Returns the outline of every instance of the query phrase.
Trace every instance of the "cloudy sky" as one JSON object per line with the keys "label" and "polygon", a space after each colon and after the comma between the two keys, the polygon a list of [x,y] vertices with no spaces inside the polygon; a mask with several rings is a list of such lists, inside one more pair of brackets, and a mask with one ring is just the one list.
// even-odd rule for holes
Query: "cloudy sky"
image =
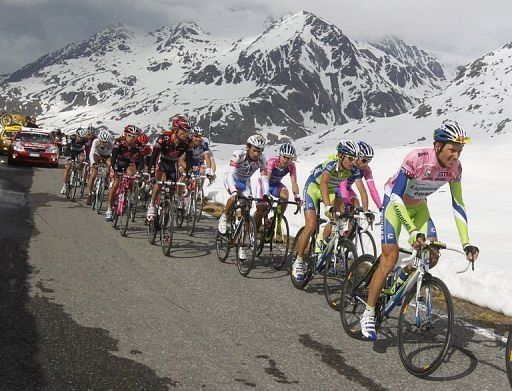
{"label": "cloudy sky", "polygon": [[174,25],[182,21],[192,20],[214,35],[232,38],[261,34],[265,22],[269,17],[278,18],[286,14],[307,10],[338,26],[351,38],[362,40],[375,40],[389,34],[395,35],[410,43],[437,54],[442,60],[460,63],[467,62],[512,41],[512,24],[509,19],[512,14],[512,0],[432,0],[428,1],[406,0],[236,0],[123,0],[0,0],[0,74],[11,72],[47,53],[60,48],[69,43],[86,39],[109,24],[120,22],[136,30],[151,31],[164,25]]}

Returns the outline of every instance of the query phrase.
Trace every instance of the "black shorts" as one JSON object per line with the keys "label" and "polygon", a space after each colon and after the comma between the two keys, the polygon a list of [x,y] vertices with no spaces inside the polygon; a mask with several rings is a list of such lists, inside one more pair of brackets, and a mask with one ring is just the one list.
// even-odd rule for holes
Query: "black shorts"
{"label": "black shorts", "polygon": [[128,160],[117,160],[114,168],[117,173],[125,173],[127,168],[130,166],[134,166],[136,165],[132,162]]}
{"label": "black shorts", "polygon": [[166,180],[175,181],[177,181],[178,175],[178,166],[177,161],[173,161],[164,159],[160,159],[157,165],[157,170],[165,172],[166,178]]}

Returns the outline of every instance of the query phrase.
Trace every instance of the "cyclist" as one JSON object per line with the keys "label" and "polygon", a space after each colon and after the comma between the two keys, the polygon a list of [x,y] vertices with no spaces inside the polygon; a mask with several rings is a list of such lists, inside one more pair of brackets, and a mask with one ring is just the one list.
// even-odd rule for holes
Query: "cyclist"
{"label": "cyclist", "polygon": [[[263,152],[267,142],[263,136],[259,135],[251,135],[246,142],[246,148],[237,150],[233,154],[228,169],[224,177],[224,185],[230,196],[227,201],[225,208],[219,219],[218,230],[223,236],[227,231],[227,226],[232,223],[228,219],[231,215],[234,206],[237,193],[247,197],[251,195],[251,188],[250,177],[259,169],[262,177],[262,193],[268,196],[268,189],[267,162]],[[243,247],[240,247],[239,258],[245,260],[245,253]]]}
{"label": "cyclist", "polygon": [[65,168],[63,176],[63,184],[60,194],[66,194],[67,184],[71,170],[72,165],[71,162],[73,160],[79,160],[81,166],[86,159],[85,152],[85,146],[87,142],[86,135],[87,134],[86,130],[82,128],[78,128],[75,133],[69,136],[68,142],[67,146],[69,155],[66,160]]}
{"label": "cyclist", "polygon": [[89,153],[89,161],[92,165],[90,173],[88,180],[88,195],[86,201],[86,205],[90,205],[92,201],[92,190],[98,171],[98,167],[97,169],[99,163],[105,163],[107,167],[107,170],[109,170],[111,165],[111,157],[113,145],[110,139],[110,134],[107,130],[103,130],[98,134],[98,138],[94,139]]}
{"label": "cyclist", "polygon": [[360,203],[356,193],[352,190],[352,185],[357,178],[362,179],[364,178],[371,196],[378,210],[381,210],[382,206],[382,202],[374,182],[372,171],[369,165],[374,156],[374,150],[370,145],[362,141],[358,141],[358,145],[360,153],[358,158],[356,161],[356,165],[360,172],[359,177],[352,177],[341,182],[339,190],[342,198],[345,205],[351,205],[357,208],[360,207]]}
{"label": "cyclist", "polygon": [[[185,174],[191,166],[192,160],[192,144],[189,136],[191,128],[187,119],[182,115],[178,115],[171,120],[171,130],[163,132],[156,140],[154,144],[151,159],[151,167],[150,172],[154,183],[151,197],[151,201],[147,211],[147,220],[153,219],[156,213],[156,202],[160,189],[160,185],[155,181],[160,181],[164,178],[171,181],[178,181],[180,175]],[[179,189],[178,198],[183,191]]]}
{"label": "cyclist", "polygon": [[[479,250],[476,246],[470,244],[464,203],[462,198],[461,179],[462,168],[459,158],[465,145],[471,141],[462,127],[455,121],[445,120],[439,128],[435,129],[433,147],[416,149],[409,153],[405,158],[400,169],[385,185],[385,193],[383,205],[381,233],[382,253],[379,265],[374,273],[369,287],[368,302],[361,319],[361,330],[363,335],[370,340],[376,340],[375,321],[375,307],[379,293],[382,289],[386,278],[396,264],[399,254],[398,238],[403,224],[409,236],[409,242],[416,249],[421,248],[426,237],[433,240],[437,239],[436,229],[430,215],[426,198],[448,182],[451,191],[453,212],[460,239],[468,260],[473,262],[478,258]],[[438,252],[431,252],[430,257],[431,266],[435,265],[439,256]]]}
{"label": "cyclist", "polygon": [[139,170],[140,171],[144,169],[149,173],[150,168],[151,164],[152,146],[147,143],[149,143],[149,139],[147,135],[143,133],[142,133],[138,135],[137,139],[139,143],[143,146],[144,164],[143,167],[140,167]]}
{"label": "cyclist", "polygon": [[137,169],[143,166],[143,147],[137,139],[137,136],[142,132],[139,128],[133,125],[127,125],[124,129],[124,135],[115,139],[112,150],[111,163],[114,172],[114,176],[109,189],[108,200],[108,207],[105,216],[105,221],[112,221],[112,206],[117,188],[119,186],[120,180],[116,174],[117,173],[126,173],[127,175],[131,175],[135,174]]}
{"label": "cyclist", "polygon": [[198,126],[194,126],[192,130],[192,144],[193,158],[192,165],[193,169],[197,169],[201,175],[206,174],[209,178],[213,177],[212,180],[215,176],[215,172],[216,168],[215,162],[213,158],[213,154],[209,147],[208,141],[204,137],[204,130]]}
{"label": "cyclist", "polygon": [[[299,187],[297,183],[296,167],[293,161],[296,157],[296,151],[292,144],[286,143],[279,148],[279,157],[272,157],[268,159],[266,168],[267,178],[260,177],[258,181],[258,188],[257,193],[259,198],[264,197],[264,186],[263,181],[268,183],[269,194],[284,201],[288,201],[289,196],[289,192],[286,186],[281,181],[289,172],[292,185],[292,191],[294,195],[295,202],[301,203]],[[265,202],[259,202],[254,215],[257,227],[259,229],[263,215],[267,206]],[[282,214],[286,211],[287,204],[282,204]]]}
{"label": "cyclist", "polygon": [[[337,155],[330,155],[328,159],[314,168],[307,180],[304,189],[304,206],[305,226],[297,242],[297,252],[292,267],[292,273],[294,278],[298,281],[303,281],[304,277],[304,265],[303,256],[309,240],[316,228],[317,224],[317,217],[316,213],[320,201],[324,202],[326,216],[330,220],[335,210],[342,210],[344,207],[342,199],[336,196],[337,189],[341,181],[350,177],[359,175],[359,171],[355,165],[355,161],[359,154],[359,149],[357,144],[351,140],[341,140],[337,146]],[[363,201],[363,208],[367,207],[367,203],[366,192],[360,178],[355,181]],[[324,239],[330,235],[331,224],[327,224],[324,230],[323,237]]]}

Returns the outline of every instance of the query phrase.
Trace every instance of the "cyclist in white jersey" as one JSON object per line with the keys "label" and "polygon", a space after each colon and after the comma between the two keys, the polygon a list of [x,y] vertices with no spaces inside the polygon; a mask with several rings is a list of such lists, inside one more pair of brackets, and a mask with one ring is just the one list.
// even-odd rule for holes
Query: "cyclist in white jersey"
{"label": "cyclist in white jersey", "polygon": [[[269,187],[266,165],[267,167],[266,157],[262,154],[267,142],[264,137],[260,135],[254,135],[247,138],[246,149],[241,149],[234,152],[227,171],[224,178],[224,183],[225,187],[231,196],[227,200],[225,209],[219,220],[218,229],[221,234],[226,234],[227,230],[227,225],[231,223],[227,221],[227,216],[231,216],[232,209],[234,205],[237,193],[239,193],[244,196],[251,196],[251,188],[250,177],[259,169],[262,177],[267,179],[263,181],[263,194],[268,196]],[[245,259],[244,247],[240,247],[239,259]]]}
{"label": "cyclist in white jersey", "polygon": [[110,132],[103,130],[98,134],[98,138],[93,141],[89,155],[89,160],[91,164],[91,169],[87,184],[88,186],[88,195],[86,200],[86,204],[90,206],[92,199],[92,188],[97,175],[98,169],[97,167],[98,163],[103,162],[107,165],[107,171],[110,167],[110,158],[112,151],[113,145],[111,141]]}

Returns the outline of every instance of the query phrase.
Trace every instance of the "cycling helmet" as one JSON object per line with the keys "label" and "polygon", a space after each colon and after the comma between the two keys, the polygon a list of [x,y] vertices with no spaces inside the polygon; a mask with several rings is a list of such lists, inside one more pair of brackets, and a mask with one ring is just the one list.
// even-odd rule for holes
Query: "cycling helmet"
{"label": "cycling helmet", "polygon": [[177,128],[186,131],[190,131],[190,126],[187,120],[184,116],[180,115],[179,115],[172,119],[172,128]]}
{"label": "cycling helmet", "polygon": [[192,133],[195,135],[204,136],[205,133],[203,129],[198,126],[194,126],[193,129]]}
{"label": "cycling helmet", "polygon": [[134,125],[127,125],[126,127],[125,125],[124,132],[125,134],[134,135],[136,135],[140,133],[141,132],[140,128],[139,128]]}
{"label": "cycling helmet", "polygon": [[444,143],[451,142],[456,143],[465,144],[469,143],[471,139],[467,135],[464,129],[455,121],[449,120],[445,120],[440,127],[434,130],[434,141]]}
{"label": "cycling helmet", "polygon": [[342,140],[338,143],[337,148],[337,152],[340,154],[348,156],[357,157],[359,156],[359,148],[357,144],[354,141],[350,140]]}
{"label": "cycling helmet", "polygon": [[279,150],[279,154],[282,156],[290,158],[294,158],[296,155],[296,151],[292,144],[288,143],[286,143],[281,146]]}
{"label": "cycling helmet", "polygon": [[147,135],[145,134],[140,134],[137,138],[137,139],[142,145],[146,145],[149,141],[149,139]]}
{"label": "cycling helmet", "polygon": [[91,125],[90,124],[87,128],[87,134],[90,135],[94,135],[95,131],[94,127]]}
{"label": "cycling helmet", "polygon": [[250,145],[252,145],[259,148],[264,149],[267,143],[267,141],[263,136],[259,135],[253,135],[248,138],[246,143]]}
{"label": "cycling helmet", "polygon": [[374,151],[372,147],[368,144],[360,140],[357,144],[359,148],[359,157],[361,158],[371,160],[374,156]]}
{"label": "cycling helmet", "polygon": [[76,132],[76,135],[81,138],[82,138],[86,137],[87,133],[86,129],[80,128],[78,128]]}
{"label": "cycling helmet", "polygon": [[110,133],[108,131],[104,130],[103,130],[99,132],[98,137],[99,141],[104,142],[108,142],[110,138]]}

